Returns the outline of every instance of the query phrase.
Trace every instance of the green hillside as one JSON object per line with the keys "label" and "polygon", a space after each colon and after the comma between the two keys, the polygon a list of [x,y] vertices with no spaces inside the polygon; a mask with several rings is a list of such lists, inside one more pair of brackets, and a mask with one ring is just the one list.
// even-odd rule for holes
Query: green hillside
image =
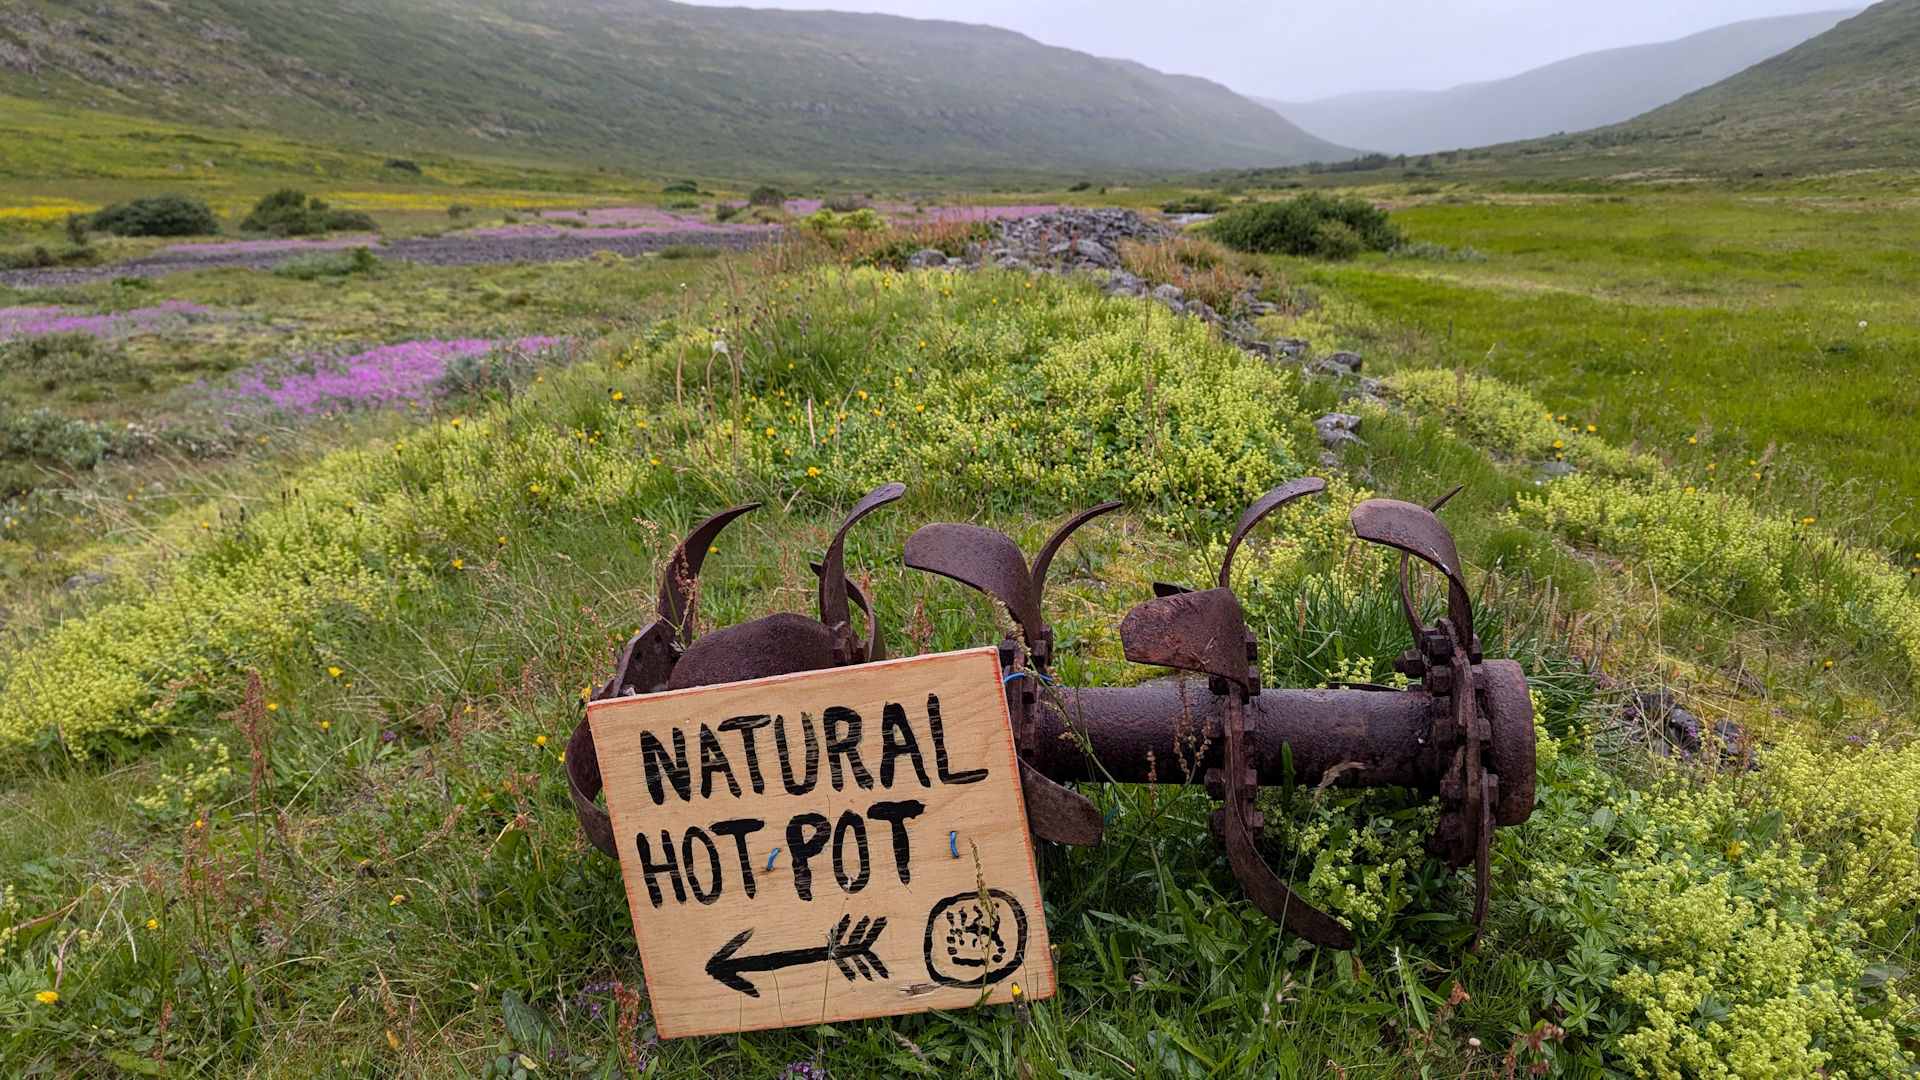
{"label": "green hillside", "polygon": [[1726,79],[1631,120],[1582,133],[1493,148],[1482,157],[1500,169],[1518,158],[1537,158],[1583,171],[1694,170],[1736,175],[1894,166],[1920,162],[1920,0],[1884,0],[1827,32]]}
{"label": "green hillside", "polygon": [[63,108],[106,110],[218,129],[256,129],[394,154],[433,151],[525,161],[555,160],[626,171],[764,176],[1055,174],[1271,165],[1351,155],[1217,84],[1053,47],[992,27],[878,16],[695,7],[653,0],[347,0],[319,5],[287,0],[174,0],[164,3],[0,1],[0,92]]}

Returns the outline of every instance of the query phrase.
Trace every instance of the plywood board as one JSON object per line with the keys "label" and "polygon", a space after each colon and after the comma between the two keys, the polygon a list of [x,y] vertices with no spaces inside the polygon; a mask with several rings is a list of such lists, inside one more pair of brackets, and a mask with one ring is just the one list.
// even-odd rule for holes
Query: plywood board
{"label": "plywood board", "polygon": [[673,1037],[825,1022],[1010,1001],[1016,984],[1029,999],[1052,996],[1054,975],[996,652],[987,648],[595,702],[587,708],[659,1034]]}

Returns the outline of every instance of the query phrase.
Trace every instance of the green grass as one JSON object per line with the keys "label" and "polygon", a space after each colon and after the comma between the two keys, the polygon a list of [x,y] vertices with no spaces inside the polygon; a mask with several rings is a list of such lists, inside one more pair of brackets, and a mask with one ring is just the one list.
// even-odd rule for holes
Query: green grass
{"label": "green grass", "polygon": [[1383,366],[1465,366],[1529,386],[1573,428],[1595,425],[1610,441],[1647,448],[1696,481],[1754,491],[1784,507],[1820,517],[1874,512],[1860,527],[1902,547],[1917,534],[1909,510],[1920,491],[1910,435],[1920,401],[1920,313],[1910,283],[1920,277],[1920,234],[1906,200],[1773,196],[1753,197],[1640,195],[1482,198],[1463,206],[1432,199],[1393,216],[1414,239],[1481,250],[1491,257],[1472,263],[1372,258],[1350,266],[1300,265],[1292,272],[1321,288],[1325,319],[1337,325]]}
{"label": "green grass", "polygon": [[[1400,413],[1371,408],[1324,497],[1264,528],[1238,565],[1269,686],[1387,678],[1406,637],[1388,561],[1352,549],[1344,511],[1367,490],[1421,501],[1466,482],[1446,512],[1472,573],[1483,642],[1527,665],[1542,720],[1541,799],[1531,822],[1499,836],[1489,943],[1467,955],[1467,881],[1420,850],[1424,802],[1404,792],[1270,792],[1271,861],[1356,926],[1354,953],[1314,950],[1255,914],[1206,835],[1211,802],[1197,789],[1089,786],[1111,823],[1101,848],[1039,852],[1049,926],[1061,949],[1059,997],[1030,1005],[654,1044],[608,985],[641,986],[616,868],[578,836],[556,753],[620,640],[643,620],[657,565],[692,521],[743,498],[768,502],[724,533],[703,580],[703,628],[807,605],[807,565],[853,498],[883,478],[907,480],[910,495],[854,530],[848,564],[870,581],[893,652],[911,654],[996,641],[1000,612],[973,593],[899,564],[904,536],[928,520],[970,520],[1005,528],[1030,550],[1067,511],[1115,496],[1129,505],[1070,544],[1049,594],[1067,681],[1113,685],[1153,674],[1122,660],[1115,627],[1155,580],[1202,582],[1239,507],[1316,456],[1309,418],[1340,405],[1340,389],[1249,358],[1151,302],[1101,300],[1089,284],[991,271],[955,276],[812,267],[799,255],[450,270],[392,268],[329,282],[230,270],[165,280],[154,294],[227,304],[244,295],[261,323],[232,358],[337,333],[373,340],[433,326],[475,332],[570,332],[585,343],[576,362],[514,393],[288,427],[268,457],[179,467],[180,499],[131,521],[118,515],[128,473],[80,477],[65,498],[72,521],[43,550],[109,575],[89,590],[17,592],[0,657],[2,927],[30,923],[0,951],[0,1070],[84,1076],[166,1060],[169,1075],[472,1076],[507,1050],[624,1077],[632,1048],[661,1076],[768,1076],[797,1061],[849,1076],[1501,1076],[1543,1061],[1559,1076],[1892,1074],[1909,1068],[1915,964],[1920,752],[1907,737],[1920,663],[1870,646],[1918,637],[1920,600],[1847,533],[1734,483],[1700,497],[1719,533],[1687,514],[1594,515],[1564,497],[1676,499],[1682,474],[1629,451],[1626,420],[1572,433],[1524,389],[1479,377],[1458,406],[1438,398],[1465,352],[1362,289],[1568,296],[1581,264],[1541,268],[1489,223],[1447,232],[1441,210],[1405,216],[1415,237],[1486,247],[1493,260],[1441,269],[1498,281],[1428,282],[1401,264],[1286,265],[1319,295],[1300,327],[1327,344],[1371,333],[1370,362],[1392,359]],[[1759,771],[1652,756],[1621,712],[1630,690],[1675,685],[1704,717],[1738,722],[1764,749]],[[1533,468],[1558,439],[1585,475],[1548,488]],[[1691,572],[1702,545],[1726,547],[1734,573]],[[1755,614],[1753,582],[1787,589],[1792,601]],[[1760,286],[1701,270],[1728,304]],[[204,343],[151,341],[189,362]]]}

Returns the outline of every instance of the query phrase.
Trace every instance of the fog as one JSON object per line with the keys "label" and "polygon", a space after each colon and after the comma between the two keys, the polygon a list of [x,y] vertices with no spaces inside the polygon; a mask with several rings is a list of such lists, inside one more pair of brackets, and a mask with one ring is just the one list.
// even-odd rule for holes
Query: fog
{"label": "fog", "polygon": [[1296,101],[1378,89],[1433,89],[1503,77],[1584,52],[1671,39],[1739,20],[1859,5],[1813,0],[1617,0],[1603,4],[1570,3],[1565,0],[1299,0],[1271,3],[1224,0],[1186,0],[1180,3],[1119,0],[784,0],[745,6],[863,11],[981,23],[1015,30],[1048,44],[1137,61],[1164,71],[1209,77],[1245,94]]}

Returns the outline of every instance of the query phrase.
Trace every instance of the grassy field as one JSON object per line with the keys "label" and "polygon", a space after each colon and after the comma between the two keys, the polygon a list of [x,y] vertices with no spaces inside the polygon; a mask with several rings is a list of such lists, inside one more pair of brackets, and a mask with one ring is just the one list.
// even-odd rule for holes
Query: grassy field
{"label": "grassy field", "polygon": [[[131,346],[156,377],[94,402],[23,380],[9,394],[80,418],[182,420],[268,364],[272,383],[221,408],[249,439],[201,457],[107,458],[6,507],[13,565],[0,675],[0,1069],[11,1075],[507,1076],[523,1052],[544,1072],[594,1076],[1283,1076],[1862,1077],[1910,1074],[1917,1040],[1920,748],[1910,738],[1920,678],[1920,585],[1889,541],[1912,479],[1901,472],[1897,417],[1844,430],[1804,352],[1912,387],[1901,208],[1652,196],[1621,202],[1477,195],[1467,205],[1432,200],[1394,215],[1414,240],[1485,251],[1488,260],[1252,261],[1271,293],[1300,289],[1305,313],[1270,328],[1364,351],[1389,406],[1341,404],[1360,387],[1256,360],[1152,302],[1103,299],[1091,283],[992,270],[960,275],[845,266],[823,252],[292,278],[237,270],[75,290],[59,302],[105,313],[178,301],[245,316],[173,325]],[[1421,851],[1431,807],[1407,793],[1318,790],[1268,800],[1273,863],[1358,932],[1352,953],[1309,948],[1252,911],[1207,836],[1205,794],[1168,786],[1088,788],[1112,822],[1100,849],[1039,852],[1062,990],[1032,1005],[665,1043],[622,997],[642,985],[615,865],[585,847],[569,805],[557,752],[618,642],[644,618],[659,560],[693,520],[743,498],[770,504],[724,534],[704,582],[703,627],[806,606],[813,556],[852,500],[880,480],[905,480],[910,495],[854,531],[848,562],[871,583],[893,651],[914,654],[996,641],[1001,615],[973,594],[900,565],[904,536],[931,519],[1003,526],[1029,547],[1070,510],[1115,497],[1128,507],[1077,538],[1049,595],[1068,681],[1117,684],[1154,674],[1122,660],[1115,627],[1153,580],[1205,580],[1227,523],[1268,485],[1312,471],[1330,492],[1261,535],[1236,583],[1261,637],[1268,685],[1386,678],[1405,641],[1388,562],[1352,548],[1344,511],[1369,491],[1422,501],[1465,482],[1446,514],[1471,568],[1488,652],[1524,662],[1541,718],[1540,796],[1532,821],[1498,838],[1489,942],[1467,955],[1468,881]],[[487,353],[504,378],[439,381],[390,408],[262,409],[267,394],[331,369],[279,363],[322,344],[353,355],[406,338],[513,340],[565,337],[564,350]],[[1660,726],[1630,712],[1634,692],[1662,688],[1742,732],[1732,753],[1653,754]],[[1365,442],[1323,469],[1310,420],[1334,408],[1358,408]],[[1852,516],[1848,477],[1881,491],[1886,521]]]}
{"label": "grassy field", "polygon": [[[1326,291],[1323,315],[1387,366],[1465,366],[1529,386],[1573,428],[1595,426],[1614,442],[1641,446],[1699,484],[1737,487],[1783,507],[1820,517],[1863,516],[1851,525],[1901,548],[1920,538],[1913,511],[1920,489],[1911,433],[1920,404],[1920,306],[1910,284],[1920,278],[1920,189],[1872,196],[1815,193],[1416,196],[1395,218],[1415,239],[1452,249],[1441,257],[1380,259],[1335,268],[1300,266],[1299,276]],[[1466,247],[1482,255],[1476,262],[1459,259]]]}

